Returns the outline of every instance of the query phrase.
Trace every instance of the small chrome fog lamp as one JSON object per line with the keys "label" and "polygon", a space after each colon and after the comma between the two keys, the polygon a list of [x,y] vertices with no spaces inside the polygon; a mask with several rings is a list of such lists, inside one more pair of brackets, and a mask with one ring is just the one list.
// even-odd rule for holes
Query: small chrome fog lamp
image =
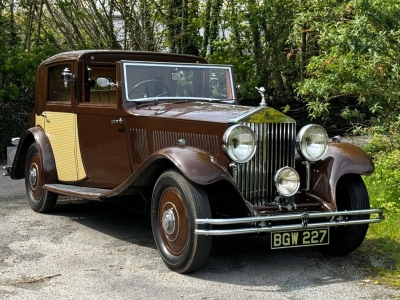
{"label": "small chrome fog lamp", "polygon": [[277,190],[279,194],[285,197],[288,197],[293,195],[298,191],[300,184],[300,178],[298,174],[295,169],[292,168],[287,166],[280,169],[276,172],[274,179]]}

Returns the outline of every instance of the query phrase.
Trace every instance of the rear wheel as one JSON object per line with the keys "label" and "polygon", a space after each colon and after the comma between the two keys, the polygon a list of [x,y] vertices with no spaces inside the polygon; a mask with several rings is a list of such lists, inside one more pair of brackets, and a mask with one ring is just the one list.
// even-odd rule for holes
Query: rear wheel
{"label": "rear wheel", "polygon": [[32,209],[37,212],[44,213],[50,211],[55,205],[57,200],[58,194],[45,190],[41,187],[44,185],[43,176],[41,157],[36,143],[33,143],[28,150],[26,159],[25,170],[25,183],[28,201]]}
{"label": "rear wheel", "polygon": [[211,218],[211,212],[206,192],[203,188],[189,181],[176,170],[170,170],[163,173],[159,178],[154,188],[151,207],[151,219],[153,235],[157,246],[161,256],[168,268],[179,273],[188,273],[193,272],[202,267],[208,258],[211,246],[211,236],[195,235],[194,231],[197,228],[195,222],[195,218]]}
{"label": "rear wheel", "polygon": [[[339,179],[336,190],[337,211],[370,209],[368,193],[365,184],[360,175],[354,174],[348,174]],[[320,248],[324,253],[342,256],[355,251],[360,246],[364,239],[368,229],[368,224],[362,224],[360,225],[331,227],[330,236],[330,244]],[[349,216],[349,220],[369,219],[369,215],[363,215],[361,216]]]}

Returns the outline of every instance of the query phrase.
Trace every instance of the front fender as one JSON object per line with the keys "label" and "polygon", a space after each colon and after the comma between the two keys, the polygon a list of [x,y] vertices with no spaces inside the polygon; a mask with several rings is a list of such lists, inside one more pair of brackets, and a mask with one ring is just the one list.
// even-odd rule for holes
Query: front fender
{"label": "front fender", "polygon": [[[133,173],[129,179],[116,188],[101,195],[100,198],[108,198],[123,194],[131,188],[136,189],[146,187],[152,189],[159,176],[165,171],[171,168],[177,168],[187,178],[191,181],[206,188],[214,197],[213,199],[209,198],[210,202],[215,201],[219,203],[223,203],[222,206],[233,207],[238,204],[237,208],[241,207],[247,216],[253,215],[258,215],[250,203],[244,199],[233,179],[224,166],[219,162],[217,158],[208,152],[194,147],[168,147],[160,150],[150,155],[146,161]],[[220,194],[223,196],[217,196],[215,189],[219,189],[218,192],[221,192],[221,189],[229,189]]]}
{"label": "front fender", "polygon": [[[308,195],[327,203],[330,211],[336,209],[336,187],[337,183],[342,176],[350,173],[362,175],[369,175],[373,173],[374,169],[374,164],[370,157],[360,148],[348,143],[330,143],[327,152],[323,158],[319,161],[311,164],[310,191],[307,192]],[[305,168],[302,164],[302,160],[298,159],[296,161],[296,169],[300,169],[301,173],[305,174]]]}
{"label": "front fender", "polygon": [[[228,172],[219,162],[216,157],[205,151],[194,147],[168,147],[160,150],[150,155],[146,161],[123,183],[119,187],[115,188],[113,193],[107,194],[107,197],[114,196],[131,186],[138,186],[145,185],[149,180],[152,175],[148,173],[156,173],[158,178],[160,172],[162,173],[164,170],[172,167],[178,168],[186,178],[200,185],[209,185],[220,180],[226,180],[236,187],[231,176]],[[160,168],[156,166],[160,164]]]}
{"label": "front fender", "polygon": [[166,148],[154,153],[150,159],[157,159],[157,157],[163,157],[168,159],[190,180],[200,185],[208,185],[222,179],[232,181],[232,178],[225,168],[220,164],[216,157],[205,151],[194,147],[169,147],[171,148]]}
{"label": "front fender", "polygon": [[57,182],[57,174],[54,157],[49,141],[44,132],[40,127],[32,127],[27,130],[23,133],[21,137],[17,148],[16,153],[11,170],[10,175],[12,179],[21,179],[25,177],[25,166],[26,156],[29,148],[32,143],[36,141],[41,159],[41,167],[43,179],[45,184]]}

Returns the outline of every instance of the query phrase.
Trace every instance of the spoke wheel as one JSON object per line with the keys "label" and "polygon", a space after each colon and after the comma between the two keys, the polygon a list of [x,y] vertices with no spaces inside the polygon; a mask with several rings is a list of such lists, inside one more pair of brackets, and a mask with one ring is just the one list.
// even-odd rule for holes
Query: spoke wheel
{"label": "spoke wheel", "polygon": [[26,159],[25,170],[25,185],[29,204],[34,211],[42,213],[50,211],[55,205],[57,200],[57,194],[43,189],[42,187],[44,184],[43,180],[42,167],[41,157],[37,147],[36,143],[33,143],[28,150]]}
{"label": "spoke wheel", "polygon": [[[176,170],[169,170],[161,175],[156,184],[153,192],[151,216],[152,228],[155,241],[161,256],[168,268],[179,273],[189,273],[195,271],[203,266],[208,258],[211,245],[211,236],[198,236],[193,233],[196,227],[195,218],[211,218],[211,212],[206,192],[202,187],[190,182]],[[202,228],[199,224],[198,228]]]}
{"label": "spoke wheel", "polygon": [[[337,211],[370,209],[368,193],[365,184],[360,175],[354,174],[348,174],[339,179],[336,190]],[[360,246],[364,239],[368,229],[368,223],[359,225],[331,227],[330,236],[330,244],[322,247],[317,247],[323,252],[329,254],[341,256],[345,255],[354,251]],[[349,216],[349,220],[355,220],[368,219],[370,215],[363,215],[359,216]]]}

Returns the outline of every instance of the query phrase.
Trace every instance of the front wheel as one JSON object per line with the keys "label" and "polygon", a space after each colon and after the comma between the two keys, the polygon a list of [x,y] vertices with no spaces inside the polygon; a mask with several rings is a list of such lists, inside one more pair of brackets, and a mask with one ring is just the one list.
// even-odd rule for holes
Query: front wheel
{"label": "front wheel", "polygon": [[43,178],[43,174],[41,157],[36,143],[33,143],[28,150],[26,159],[25,170],[25,181],[26,191],[29,203],[32,209],[37,212],[44,213],[50,211],[55,205],[57,200],[58,194],[45,190],[41,187],[44,185]]}
{"label": "front wheel", "polygon": [[163,260],[170,270],[180,273],[188,273],[193,272],[202,267],[208,258],[211,246],[211,236],[195,235],[194,231],[196,228],[195,219],[200,218],[211,218],[211,211],[208,200],[207,194],[203,188],[189,181],[176,170],[170,170],[163,173],[159,178],[155,186],[151,202],[151,219],[153,235],[160,254]]}
{"label": "front wheel", "polygon": [[[365,184],[360,175],[354,174],[348,174],[339,179],[336,189],[336,202],[338,211],[345,211],[370,209],[368,193]],[[330,244],[320,248],[324,253],[341,256],[345,255],[354,251],[360,246],[364,239],[368,229],[368,223],[359,225],[332,227],[330,234]],[[369,215],[363,215],[361,216],[349,216],[349,220],[369,219]]]}

